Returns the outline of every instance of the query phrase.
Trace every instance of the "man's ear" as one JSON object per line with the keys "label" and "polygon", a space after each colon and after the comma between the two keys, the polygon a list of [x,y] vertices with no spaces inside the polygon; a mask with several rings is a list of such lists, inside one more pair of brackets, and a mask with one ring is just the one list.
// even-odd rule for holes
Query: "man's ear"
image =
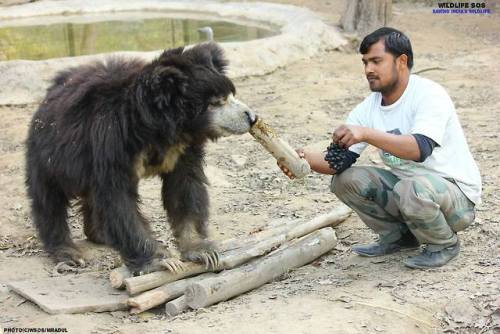
{"label": "man's ear", "polygon": [[404,67],[408,68],[408,56],[405,54],[401,54],[401,55],[397,57],[398,67],[402,69],[406,68]]}
{"label": "man's ear", "polygon": [[188,57],[192,62],[203,65],[213,68],[222,74],[225,74],[227,67],[229,63],[225,57],[223,49],[215,42],[207,42],[195,46],[184,51],[183,56]]}

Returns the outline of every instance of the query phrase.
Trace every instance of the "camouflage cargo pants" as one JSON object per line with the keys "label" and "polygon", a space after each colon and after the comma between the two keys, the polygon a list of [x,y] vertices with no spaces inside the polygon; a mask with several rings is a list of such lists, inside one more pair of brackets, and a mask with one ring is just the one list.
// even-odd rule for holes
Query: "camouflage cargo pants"
{"label": "camouflage cargo pants", "polygon": [[380,242],[393,242],[399,239],[402,233],[410,230],[421,244],[426,244],[430,251],[437,251],[455,244],[457,240],[456,232],[463,230],[473,222],[475,216],[474,205],[462,192],[455,183],[444,178],[434,175],[421,175],[401,179],[389,171],[380,168],[357,166],[348,169],[332,178],[331,191],[343,202],[354,210],[366,225],[379,235]]}

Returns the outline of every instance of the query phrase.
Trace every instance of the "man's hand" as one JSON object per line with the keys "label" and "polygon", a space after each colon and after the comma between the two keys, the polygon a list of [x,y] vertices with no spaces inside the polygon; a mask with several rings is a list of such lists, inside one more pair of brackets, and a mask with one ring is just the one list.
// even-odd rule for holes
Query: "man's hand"
{"label": "man's hand", "polygon": [[340,147],[346,149],[355,144],[365,141],[365,128],[360,126],[352,125],[342,125],[334,130],[332,137],[333,142],[337,144]]}
{"label": "man's hand", "polygon": [[[280,163],[280,161],[277,161],[277,163],[279,167],[283,172],[286,175],[291,179],[294,179],[295,177],[293,174],[287,167]],[[305,153],[303,149],[301,148],[297,149],[296,150],[297,153],[301,159],[305,159]]]}
{"label": "man's hand", "polygon": [[[327,174],[331,175],[336,172],[330,168],[327,161],[325,159],[325,152],[318,150],[313,149],[308,147],[309,148],[300,148],[296,150],[300,158],[302,158],[306,160],[310,166],[312,170],[318,173],[323,174]],[[279,162],[276,162],[285,175],[287,175],[290,179],[294,179],[296,177],[288,169]]]}

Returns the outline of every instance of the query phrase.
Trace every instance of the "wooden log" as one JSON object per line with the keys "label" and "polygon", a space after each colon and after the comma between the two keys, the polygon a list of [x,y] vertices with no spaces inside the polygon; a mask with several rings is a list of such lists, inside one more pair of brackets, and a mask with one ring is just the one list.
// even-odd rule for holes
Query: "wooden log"
{"label": "wooden log", "polygon": [[125,288],[124,279],[128,278],[133,276],[129,269],[125,266],[124,265],[122,266],[114,269],[110,272],[110,276],[109,276],[112,288],[121,289]]}
{"label": "wooden log", "polygon": [[[222,254],[218,270],[234,268],[256,257],[264,255],[285,242],[330,225],[338,219],[344,219],[350,214],[350,210],[346,207],[340,207],[327,214],[319,216],[301,225],[296,226],[287,232],[263,240],[247,247],[234,250]],[[180,296],[187,285],[186,282],[194,282],[209,276],[202,275],[188,279],[180,280],[176,282],[166,284],[157,288],[143,293],[135,297],[129,298],[129,305],[135,308],[130,311],[133,313],[139,313],[158,305],[170,299]],[[137,286],[128,284],[127,290],[136,292]],[[153,279],[157,279],[156,275]],[[140,277],[146,277],[147,275]]]}
{"label": "wooden log", "polygon": [[[189,276],[193,276],[200,270],[206,271],[205,267],[200,265],[193,265],[189,264],[188,270],[181,273],[172,273],[167,271],[157,272],[124,280],[128,292],[132,295],[143,291],[147,291],[128,299],[128,305],[133,307],[130,313],[139,313],[161,304],[182,294],[189,283],[208,277],[209,273],[185,279],[180,279],[183,275]],[[263,255],[286,241],[286,235],[279,235],[261,242],[245,250],[232,251],[222,255],[220,261],[217,271],[232,268],[246,262],[255,257]],[[155,289],[150,290],[147,288],[165,280],[169,282],[160,286]],[[173,281],[177,278],[179,280]]]}
{"label": "wooden log", "polygon": [[352,211],[348,206],[342,204],[333,210],[328,213],[318,216],[307,222],[294,227],[287,233],[287,240],[292,240],[292,239],[304,236],[316,230],[329,226],[336,226],[349,217]]}
{"label": "wooden log", "polygon": [[285,247],[277,251],[262,258],[256,259],[247,264],[235,269],[225,271],[214,277],[205,279],[194,283],[186,289],[185,295],[188,306],[195,309],[206,307],[221,301],[226,300],[251,290],[257,288],[294,268],[302,266],[314,260],[320,256],[334,248],[337,242],[334,230],[330,226],[312,233],[300,239],[284,245]]}
{"label": "wooden log", "polygon": [[184,294],[184,292],[188,285],[199,280],[211,277],[216,274],[210,273],[206,273],[194,277],[183,279],[163,285],[155,289],[150,290],[136,296],[131,297],[127,300],[127,304],[131,307],[130,312],[134,314],[140,313],[171,300],[179,297]]}
{"label": "wooden log", "polygon": [[183,295],[165,304],[165,314],[170,317],[172,317],[180,314],[187,310],[189,308],[187,304],[186,297]]}
{"label": "wooden log", "polygon": [[[246,239],[245,242],[254,242],[248,246],[223,253],[220,258],[220,266],[213,271],[219,271],[225,269],[229,269],[242,264],[250,260],[255,257],[262,256],[286,241],[303,236],[324,227],[338,224],[347,218],[352,212],[350,208],[344,205],[342,205],[326,214],[321,215],[309,221],[297,226],[288,226],[288,224],[271,233],[263,233],[250,239]],[[187,269],[181,272],[160,271],[141,276],[131,277],[124,280],[127,291],[132,295],[155,288],[167,283],[208,271],[204,265],[189,262],[185,264]],[[270,237],[273,233],[277,233],[277,235]]]}
{"label": "wooden log", "polygon": [[[138,277],[134,277],[127,267],[123,266],[113,269],[110,273],[111,286],[117,289],[122,289],[127,288],[128,292],[132,295],[175,281],[175,280],[194,275],[205,270],[201,265],[193,266],[190,264],[186,264],[188,270],[183,275],[173,275],[166,271],[162,271],[149,274]],[[227,239],[217,243],[217,248],[223,252],[226,251],[248,247],[248,245],[257,243],[259,241],[269,236],[269,237],[281,234],[285,230],[283,225],[272,230],[264,230],[244,238],[235,238]]]}
{"label": "wooden log", "polygon": [[346,219],[352,212],[349,207],[342,205],[328,213],[316,217],[309,221],[296,226],[283,226],[279,231],[280,234],[267,238],[244,248],[236,249],[223,254],[221,258],[221,265],[223,269],[230,269],[238,266],[248,261],[253,258],[258,257],[270,252],[270,251],[286,242],[306,235],[312,232],[337,223],[337,224]]}
{"label": "wooden log", "polygon": [[144,291],[150,290],[165,284],[202,273],[207,272],[205,265],[190,262],[186,262],[184,271],[175,272],[167,271],[169,270],[155,272],[141,276],[131,277],[124,280],[125,286],[130,295],[134,295]]}
{"label": "wooden log", "polygon": [[218,242],[218,247],[223,250],[227,251],[240,248],[246,248],[250,245],[271,237],[285,233],[291,233],[296,237],[305,235],[315,230],[328,226],[335,226],[339,224],[349,217],[352,212],[350,208],[345,205],[341,204],[333,210],[325,214],[318,216],[307,222],[301,222],[293,221],[281,224],[273,228],[266,229],[250,235],[246,237],[241,237],[228,239]]}
{"label": "wooden log", "polygon": [[309,174],[311,170],[309,164],[305,159],[301,159],[296,151],[287,143],[278,136],[275,131],[260,118],[258,118],[256,122],[249,131],[252,136],[269,152],[281,163],[289,169],[293,173],[296,178],[302,178]]}

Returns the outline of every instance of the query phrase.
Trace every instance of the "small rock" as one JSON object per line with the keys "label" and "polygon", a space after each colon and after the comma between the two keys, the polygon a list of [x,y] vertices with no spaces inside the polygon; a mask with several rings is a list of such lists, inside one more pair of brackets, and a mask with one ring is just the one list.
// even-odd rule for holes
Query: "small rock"
{"label": "small rock", "polygon": [[8,294],[10,290],[9,289],[5,284],[0,284],[0,294]]}
{"label": "small rock", "polygon": [[231,158],[232,160],[237,166],[242,167],[246,164],[247,160],[247,157],[242,155],[231,155]]}
{"label": "small rock", "polygon": [[339,297],[335,300],[346,303],[351,303],[352,299],[348,296],[341,296]]}
{"label": "small rock", "polygon": [[149,312],[145,312],[137,315],[138,318],[142,321],[147,322],[153,319],[155,315],[154,313]]}
{"label": "small rock", "polygon": [[466,297],[456,297],[445,306],[445,311],[448,316],[452,320],[457,323],[463,323],[467,324],[472,323],[475,317],[478,313],[470,299]]}

